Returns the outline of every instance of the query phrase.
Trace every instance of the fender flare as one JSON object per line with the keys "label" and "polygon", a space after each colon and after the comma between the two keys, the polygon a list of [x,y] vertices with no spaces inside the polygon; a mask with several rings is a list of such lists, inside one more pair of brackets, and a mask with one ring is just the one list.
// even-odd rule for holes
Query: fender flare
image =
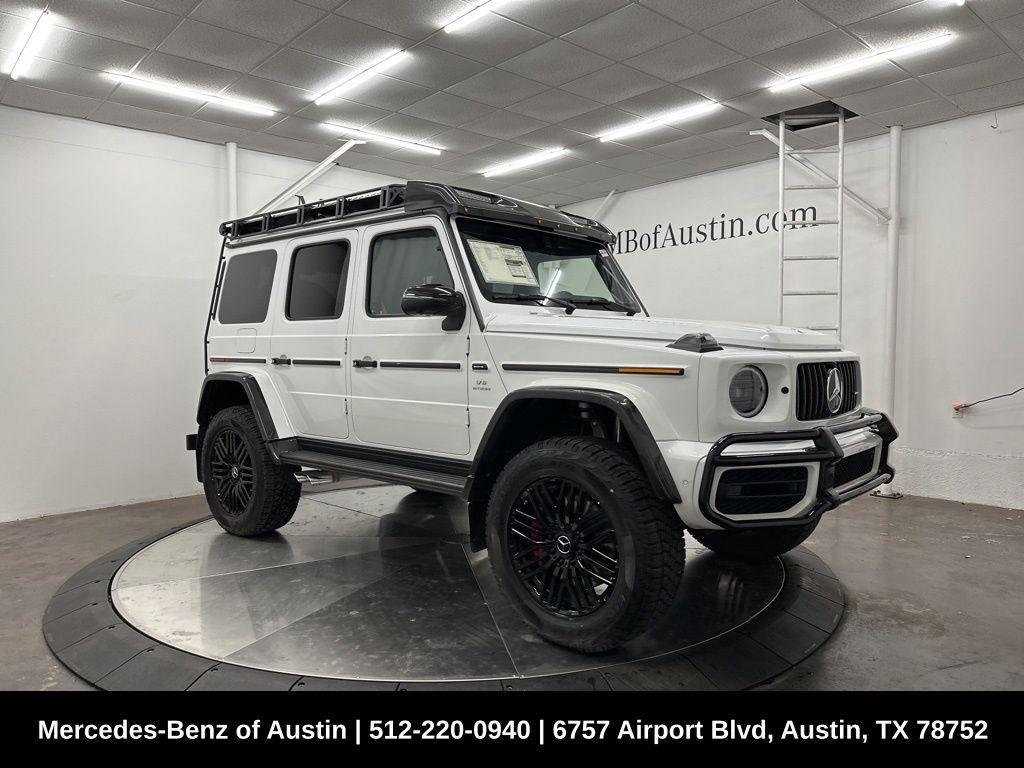
{"label": "fender flare", "polygon": [[511,414],[511,407],[518,401],[552,399],[591,403],[609,408],[619,419],[637,452],[640,463],[657,497],[675,504],[681,503],[681,498],[662,454],[643,416],[631,399],[621,393],[599,389],[564,387],[525,387],[509,393],[497,407],[479,443],[463,493],[463,499],[469,501],[472,497],[474,481],[485,467],[486,458],[493,441]]}
{"label": "fender flare", "polygon": [[227,371],[208,374],[204,379],[199,398],[196,420],[199,428],[194,441],[197,479],[202,483],[202,446],[207,424],[213,415],[217,402],[213,393],[216,388],[209,385],[215,382],[227,382],[240,387],[253,413],[263,441],[277,440],[278,436],[274,421],[258,381],[252,374],[239,372]]}

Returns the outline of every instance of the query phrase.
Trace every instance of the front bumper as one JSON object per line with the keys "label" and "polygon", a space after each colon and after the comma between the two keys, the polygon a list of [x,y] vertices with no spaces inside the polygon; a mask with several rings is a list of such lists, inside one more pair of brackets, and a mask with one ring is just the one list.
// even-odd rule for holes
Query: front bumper
{"label": "front bumper", "polygon": [[[725,436],[712,446],[704,462],[696,503],[699,512],[717,528],[734,529],[805,524],[845,502],[891,481],[895,473],[889,462],[889,447],[899,434],[883,413],[864,409],[859,417],[843,424],[780,432],[736,433]],[[746,469],[746,473],[728,471]],[[730,475],[738,479],[728,482]]]}

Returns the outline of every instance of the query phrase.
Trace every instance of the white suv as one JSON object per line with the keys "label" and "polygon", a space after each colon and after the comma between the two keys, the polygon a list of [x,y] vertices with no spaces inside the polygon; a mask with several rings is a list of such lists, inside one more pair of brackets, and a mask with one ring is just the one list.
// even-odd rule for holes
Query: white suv
{"label": "white suv", "polygon": [[427,182],[410,182],[227,222],[206,337],[207,374],[200,397],[197,434],[187,436],[212,513],[226,531],[243,536],[262,535],[286,524],[296,509],[300,487],[296,474],[316,470],[389,480],[418,490],[461,496],[468,504],[472,547],[487,548],[498,582],[540,635],[583,652],[607,650],[644,630],[673,595],[683,568],[683,531],[728,558],[766,558],[790,550],[811,534],[822,513],[893,478],[887,452],[897,433],[884,415],[861,407],[859,362],[829,335],[789,328],[651,318],[610,252],[613,234],[595,221],[524,201]]}

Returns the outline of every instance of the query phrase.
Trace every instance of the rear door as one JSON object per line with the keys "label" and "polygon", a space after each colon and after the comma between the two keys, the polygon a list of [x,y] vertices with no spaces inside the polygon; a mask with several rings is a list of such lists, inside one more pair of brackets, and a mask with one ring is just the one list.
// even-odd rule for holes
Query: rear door
{"label": "rear door", "polygon": [[236,369],[245,365],[259,366],[256,370],[263,371],[269,354],[274,315],[270,310],[279,255],[277,247],[252,247],[235,251],[227,249],[217,308],[210,320],[207,350],[211,373],[224,368]]}
{"label": "rear door", "polygon": [[359,441],[377,446],[462,456],[469,454],[467,353],[470,312],[459,330],[443,331],[441,317],[413,317],[402,314],[401,297],[405,289],[414,285],[443,284],[466,293],[460,281],[451,245],[440,221],[432,216],[367,227],[362,233],[360,272],[358,279],[359,307],[355,307],[350,342],[351,404],[354,432]]}
{"label": "rear door", "polygon": [[357,233],[351,230],[291,241],[284,252],[286,262],[279,270],[279,283],[282,287],[275,304],[275,318],[270,357],[271,373],[290,420],[299,435],[341,441],[349,436],[347,405],[346,335],[351,313],[350,286]]}

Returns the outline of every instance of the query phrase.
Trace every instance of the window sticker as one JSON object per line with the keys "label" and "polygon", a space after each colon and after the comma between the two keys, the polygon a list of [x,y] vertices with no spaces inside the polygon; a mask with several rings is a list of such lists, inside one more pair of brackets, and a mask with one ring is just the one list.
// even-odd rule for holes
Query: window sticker
{"label": "window sticker", "polygon": [[486,283],[521,285],[540,287],[535,275],[523,250],[520,246],[469,239],[470,249]]}

